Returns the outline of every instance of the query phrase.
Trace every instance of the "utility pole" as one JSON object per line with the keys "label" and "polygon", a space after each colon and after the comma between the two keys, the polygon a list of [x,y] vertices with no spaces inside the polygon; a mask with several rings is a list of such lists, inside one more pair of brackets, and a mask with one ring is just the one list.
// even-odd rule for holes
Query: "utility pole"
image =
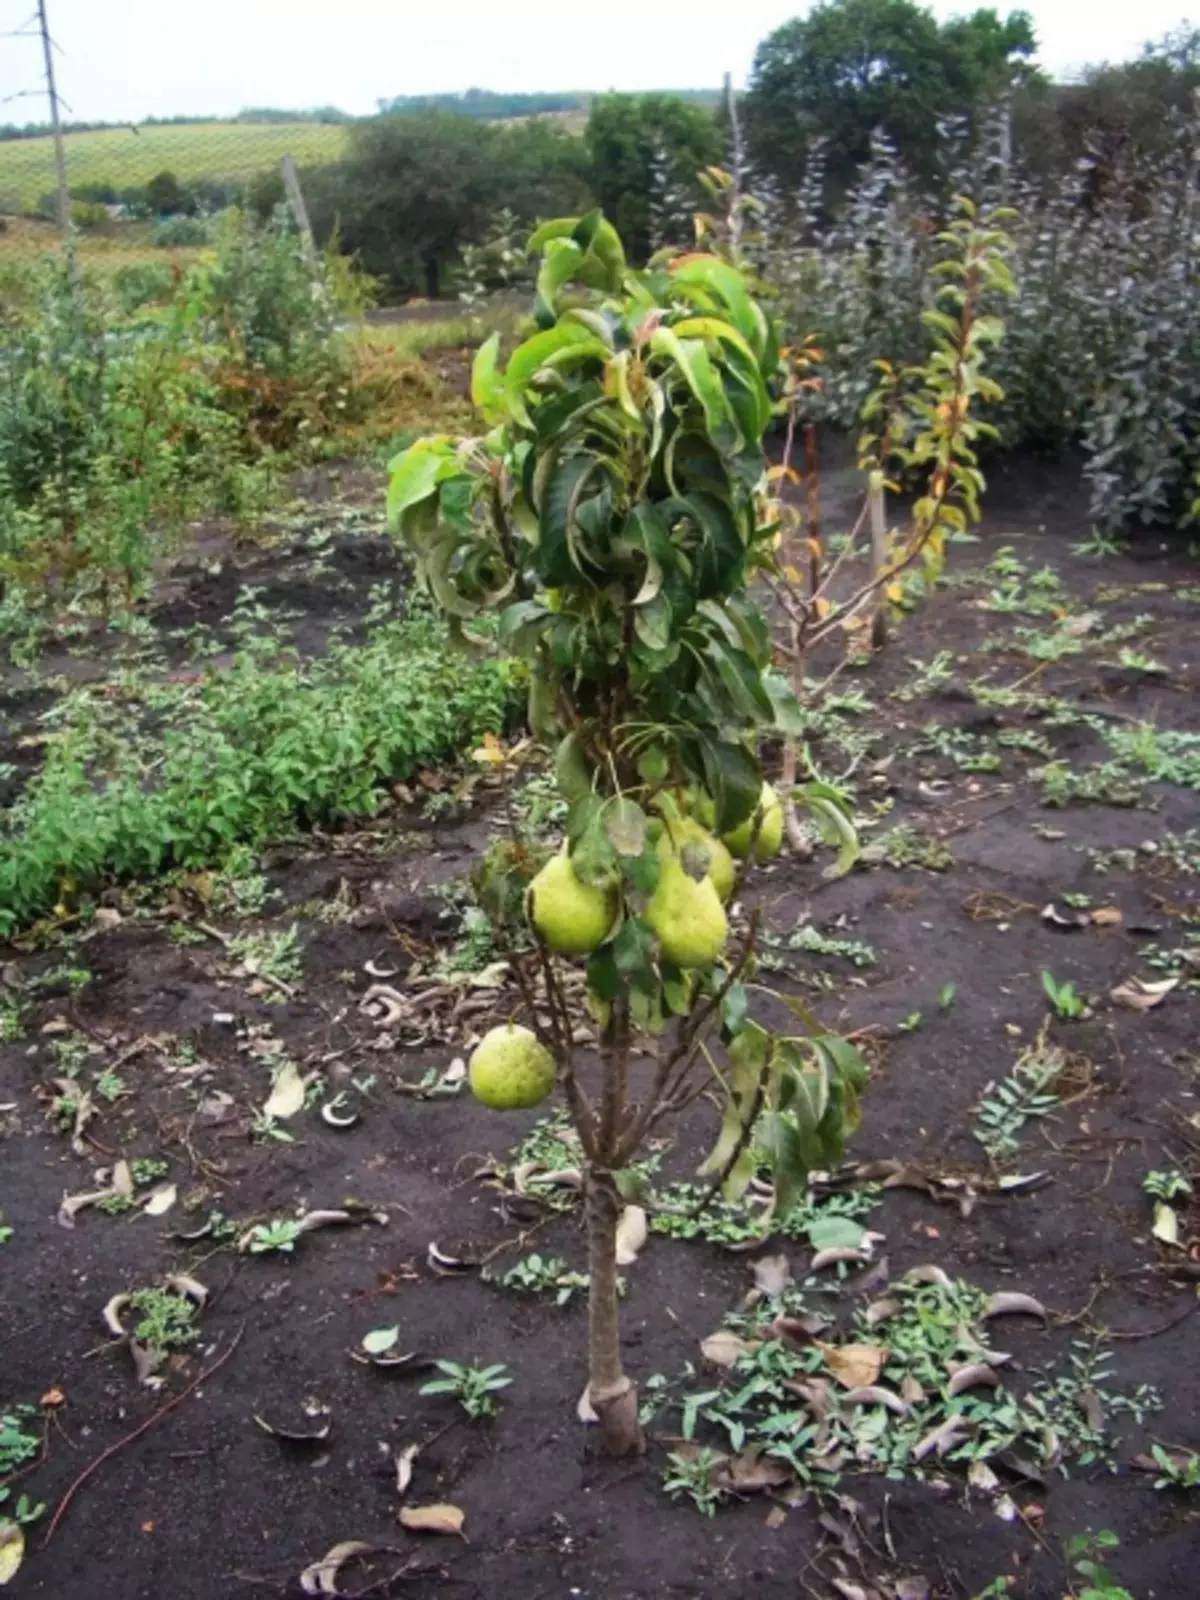
{"label": "utility pole", "polygon": [[46,12],[46,0],[37,0],[37,16],[43,47],[46,80],[54,142],[57,179],[57,206],[58,224],[65,238],[69,240],[71,216],[64,141],[59,110],[59,103],[54,72],[53,47]]}

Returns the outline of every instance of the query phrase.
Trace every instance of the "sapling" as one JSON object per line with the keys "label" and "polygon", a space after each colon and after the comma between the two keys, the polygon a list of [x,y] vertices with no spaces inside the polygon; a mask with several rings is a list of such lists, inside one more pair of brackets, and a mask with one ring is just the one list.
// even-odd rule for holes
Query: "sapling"
{"label": "sapling", "polygon": [[[623,1457],[642,1448],[636,1391],[623,1366],[618,1323],[618,1255],[636,1231],[634,1160],[664,1121],[712,1090],[725,1104],[718,1140],[702,1169],[707,1193],[737,1200],[759,1173],[770,1173],[779,1210],[802,1196],[810,1173],[837,1162],[867,1076],[862,1057],[790,999],[796,1029],[782,1036],[752,1018],[758,912],[731,915],[747,873],[781,847],[779,809],[758,753],[765,740],[800,728],[798,702],[774,664],[771,632],[750,585],[777,567],[778,508],[769,491],[762,440],[777,411],[780,368],[775,332],[739,269],[712,253],[657,258],[645,272],[630,271],[616,230],[597,212],[543,225],[527,248],[539,262],[533,329],[502,366],[497,336],[475,358],[471,393],[489,431],[460,443],[443,436],[419,440],[391,464],[389,517],[415,558],[421,582],[469,648],[497,646],[524,665],[531,734],[549,750],[567,813],[562,849],[548,861],[516,834],[494,846],[476,874],[477,892],[509,954],[521,995],[520,1084],[509,1094],[495,1082],[501,1040],[485,1039],[477,1071],[491,1103],[524,1102],[548,1055],[580,1142],[589,1255],[589,1398],[605,1453]],[[836,799],[817,785],[791,785],[783,798],[835,811]],[[493,746],[479,754],[515,769],[515,755]],[[579,1042],[590,1018],[597,1043]]]}

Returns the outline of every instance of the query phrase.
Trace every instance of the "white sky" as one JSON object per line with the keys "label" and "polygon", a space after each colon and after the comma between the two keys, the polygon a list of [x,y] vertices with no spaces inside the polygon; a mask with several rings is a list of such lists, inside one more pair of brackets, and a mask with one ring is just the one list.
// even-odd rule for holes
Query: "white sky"
{"label": "white sky", "polygon": [[[727,69],[743,80],[758,42],[771,30],[807,8],[802,0],[739,0],[698,5],[696,0],[609,0],[586,6],[558,0],[200,0],[47,0],[52,29],[60,45],[60,92],[78,119],[115,121],[174,114],[230,114],[247,105],[297,107],[332,104],[354,113],[370,112],[381,97],[480,86],[508,90],[569,89],[592,90],[715,85]],[[1181,22],[1181,0],[1025,0],[1039,35],[1042,65],[1059,77],[1088,61],[1124,59]],[[42,86],[40,46],[35,39],[0,37],[0,100]],[[43,121],[45,99],[24,97],[0,105],[0,121]],[[36,0],[0,0],[0,36],[25,24]],[[973,0],[933,0],[933,10],[943,17],[973,10]]]}

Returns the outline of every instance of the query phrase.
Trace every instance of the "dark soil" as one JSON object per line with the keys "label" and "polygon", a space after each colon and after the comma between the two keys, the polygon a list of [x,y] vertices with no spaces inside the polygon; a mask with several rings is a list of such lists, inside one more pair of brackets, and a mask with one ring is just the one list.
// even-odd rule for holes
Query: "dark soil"
{"label": "dark soil", "polygon": [[[1047,1176],[1027,1193],[981,1192],[973,1209],[910,1187],[885,1190],[871,1218],[892,1278],[930,1262],[987,1290],[1022,1289],[1050,1308],[1050,1328],[1015,1318],[1003,1336],[1018,1375],[1066,1360],[1074,1340],[1109,1332],[1119,1388],[1154,1385],[1164,1406],[1143,1428],[1119,1425],[1115,1461],[1012,1486],[1018,1517],[1006,1523],[957,1470],[938,1466],[925,1483],[844,1472],[838,1501],[796,1503],[772,1526],[762,1496],[705,1518],[662,1493],[660,1473],[678,1412],[657,1423],[645,1461],[615,1468],[597,1462],[574,1409],[584,1382],[585,1314],[432,1265],[428,1247],[500,1268],[532,1249],[584,1262],[577,1218],[512,1204],[486,1175],[537,1119],[407,1092],[466,1049],[469,1034],[514,1008],[511,992],[450,985],[430,1006],[422,1035],[385,1028],[361,999],[380,980],[411,996],[459,931],[441,886],[462,879],[495,821],[494,795],[483,785],[465,810],[402,794],[374,827],[276,850],[263,864],[275,898],[250,918],[213,908],[199,879],[147,899],[113,888],[97,925],[68,943],[9,948],[3,982],[24,1000],[24,1037],[0,1047],[0,1208],[13,1237],[0,1246],[0,1405],[32,1404],[45,1448],[18,1488],[47,1503],[11,1592],[67,1600],[189,1600],[299,1592],[299,1572],[343,1539],[385,1547],[371,1567],[344,1576],[348,1593],[611,1600],[750,1594],[769,1600],[896,1595],[899,1579],[922,1577],[937,1600],[966,1600],[1003,1575],[1021,1600],[1057,1600],[1072,1592],[1062,1551],[1072,1534],[1112,1528],[1122,1541],[1110,1564],[1136,1600],[1184,1600],[1198,1592],[1198,1493],[1157,1491],[1132,1460],[1152,1439],[1200,1451],[1197,1227],[1184,1215],[1179,1249],[1156,1244],[1142,1178],[1152,1169],[1200,1167],[1196,974],[1143,1014],[1107,998],[1122,979],[1161,976],[1148,958],[1192,941],[1200,908],[1200,850],[1169,860],[1162,841],[1200,825],[1196,788],[1153,781],[1138,808],[1090,803],[1047,810],[1029,773],[1046,759],[997,736],[1042,732],[1079,771],[1109,758],[1095,727],[979,702],[977,680],[1032,687],[1122,725],[1198,732],[1200,566],[1184,552],[1149,546],[1101,561],[1069,551],[1088,532],[1085,495],[1070,474],[1033,469],[1000,479],[978,544],[951,552],[952,584],[903,624],[887,651],[843,680],[871,698],[856,774],[869,844],[900,822],[951,851],[945,870],[867,864],[831,883],[816,864],[781,861],[756,880],[770,929],[784,937],[806,916],[824,933],[870,943],[877,964],[795,953],[781,978],[838,1028],[867,1030],[876,1066],[852,1160],[896,1159],[932,1178],[985,1177],[989,1162],[972,1132],[985,1086],[1004,1077],[1045,1023],[1044,969],[1094,1000],[1088,1020],[1050,1023],[1051,1036],[1079,1056],[1070,1096],[1023,1132],[1016,1170]],[[210,543],[177,569],[147,615],[175,664],[197,624],[228,640],[239,594],[284,617],[301,651],[324,650],[332,626],[359,629],[374,586],[400,577],[371,509],[375,484],[307,484],[310,502],[268,548]],[[633,1375],[679,1374],[751,1283],[746,1254],[654,1236],[628,1275],[624,1352]],[[208,1287],[198,1346],[171,1359],[150,1391],[101,1320],[106,1301],[182,1269]],[[986,585],[962,583],[1008,544],[1031,573],[1046,565],[1062,577],[1063,610],[1098,613],[1094,644],[1055,663],[1029,656],[1016,628],[1053,629],[1054,617],[985,611]],[[494,1421],[470,1423],[449,1399],[419,1396],[424,1366],[376,1371],[349,1358],[367,1330],[393,1324],[418,1357],[507,1364],[514,1380]],[[82,1210],[69,1230],[55,1220],[63,1195],[89,1191],[117,1157],[165,1160],[179,1197],[163,1217]],[[354,1199],[388,1218],[312,1232],[288,1255],[240,1253],[219,1239],[181,1242],[214,1209],[245,1227]],[[285,1124],[291,1143],[253,1135],[279,1050],[361,1108],[355,1127],[335,1130],[311,1107]],[[63,1040],[88,1050],[81,1081],[115,1067],[129,1094],[98,1104],[76,1152],[47,1115]],[[298,928],[303,974],[282,987],[247,974],[201,923],[222,933]],[[408,1503],[456,1503],[466,1514],[464,1541],[401,1529],[392,1451],[421,1442]],[[936,749],[906,754],[929,724],[982,737],[1003,754],[1000,771],[967,771]],[[22,766],[46,692],[10,673],[4,759]],[[51,1515],[80,1475],[226,1354],[219,1371],[86,1478],[45,1544]],[[714,1129],[702,1101],[664,1158],[671,1175],[690,1176]],[[1074,894],[1121,913],[1119,924],[1055,928],[1041,910]],[[329,1409],[328,1440],[289,1446],[254,1423],[296,1424],[307,1401]],[[91,636],[61,658],[73,673],[104,674],[107,640]],[[953,660],[929,695],[895,698],[941,651]],[[830,776],[851,758],[828,733],[812,747]],[[1121,645],[1102,636],[1144,614],[1151,620]],[[1134,850],[1101,874],[1086,851]],[[1121,666],[1126,646],[1166,670]],[[809,1252],[787,1244],[798,1279]]]}

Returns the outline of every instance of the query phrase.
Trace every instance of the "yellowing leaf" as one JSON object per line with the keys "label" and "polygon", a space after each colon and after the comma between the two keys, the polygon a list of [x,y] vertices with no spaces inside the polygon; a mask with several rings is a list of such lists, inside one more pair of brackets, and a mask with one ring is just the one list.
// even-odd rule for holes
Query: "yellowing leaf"
{"label": "yellowing leaf", "polygon": [[22,1563],[24,1555],[24,1535],[20,1525],[11,1522],[0,1523],[0,1585],[7,1585],[16,1574]]}
{"label": "yellowing leaf", "polygon": [[716,1366],[727,1369],[734,1367],[741,1357],[752,1353],[758,1346],[728,1329],[721,1329],[701,1341],[701,1350],[706,1360]]}
{"label": "yellowing leaf", "polygon": [[1141,1012],[1147,1011],[1159,1005],[1180,981],[1177,977],[1155,982],[1148,982],[1135,978],[1119,985],[1110,992],[1110,1000],[1126,1008]]}
{"label": "yellowing leaf", "polygon": [[871,1344],[854,1344],[839,1346],[828,1345],[817,1341],[828,1369],[839,1382],[849,1389],[873,1386],[877,1380],[889,1353],[888,1347]]}
{"label": "yellowing leaf", "polygon": [[625,1207],[618,1224],[616,1240],[616,1265],[628,1266],[634,1263],[646,1241],[648,1231],[646,1213],[642,1207],[635,1205]]}
{"label": "yellowing leaf", "polygon": [[466,1514],[457,1506],[450,1504],[437,1504],[421,1507],[402,1506],[397,1513],[400,1524],[411,1531],[461,1536]]}
{"label": "yellowing leaf", "polygon": [[171,1209],[177,1200],[177,1186],[173,1184],[161,1185],[151,1193],[143,1207],[144,1215],[159,1216],[163,1215]]}
{"label": "yellowing leaf", "polygon": [[507,758],[505,749],[495,736],[489,733],[484,735],[483,744],[479,748],[472,752],[472,759],[478,763],[495,767],[503,766]]}
{"label": "yellowing leaf", "polygon": [[1178,1217],[1174,1209],[1163,1201],[1157,1201],[1154,1210],[1153,1236],[1161,1242],[1168,1245],[1177,1246],[1179,1242],[1178,1225]]}
{"label": "yellowing leaf", "polygon": [[304,1081],[296,1065],[290,1061],[284,1063],[275,1077],[271,1094],[263,1107],[263,1115],[274,1120],[285,1120],[297,1114],[304,1106],[306,1091]]}

